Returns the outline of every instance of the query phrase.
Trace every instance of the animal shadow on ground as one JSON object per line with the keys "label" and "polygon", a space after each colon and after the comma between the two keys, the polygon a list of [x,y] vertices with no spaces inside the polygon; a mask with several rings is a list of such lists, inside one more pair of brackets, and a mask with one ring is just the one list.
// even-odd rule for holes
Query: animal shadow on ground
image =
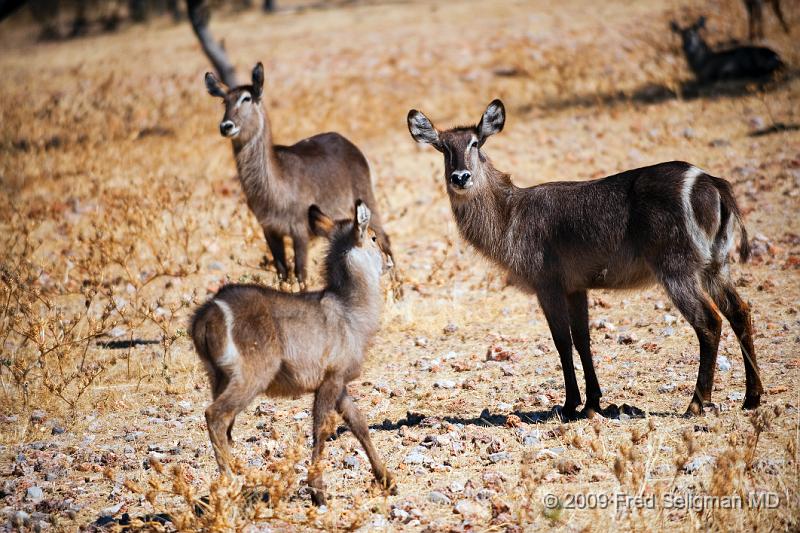
{"label": "animal shadow on ground", "polygon": [[701,83],[695,80],[685,80],[678,85],[677,90],[664,85],[650,83],[640,86],[632,91],[617,91],[589,94],[581,94],[562,99],[555,99],[544,102],[543,108],[556,111],[577,107],[609,106],[622,103],[657,104],[674,99],[693,100],[703,98],[710,99],[722,97],[742,97],[757,91],[767,94],[775,91],[788,82],[800,76],[800,70],[787,70],[776,78],[770,77],[749,79],[720,81],[712,83]]}
{"label": "animal shadow on ground", "polygon": [[107,349],[126,349],[135,347],[141,345],[148,345],[159,344],[160,341],[152,339],[129,339],[127,340],[99,341],[95,344],[99,347]]}
{"label": "animal shadow on ground", "polygon": [[[493,414],[486,408],[476,417],[445,416],[441,417],[424,415],[419,413],[407,412],[406,416],[394,422],[386,418],[382,423],[370,425],[370,429],[381,431],[392,431],[397,430],[402,426],[412,427],[417,426],[431,426],[438,423],[447,422],[452,424],[473,425],[488,427],[508,425],[510,415],[517,417],[523,422],[534,424],[542,423],[552,420],[563,420],[560,405],[550,410],[532,411],[514,411],[508,415],[498,414]],[[605,409],[605,418],[620,419],[620,415],[624,415],[630,418],[642,418],[646,416],[645,412],[637,407],[626,404],[619,406],[610,403]],[[350,430],[344,426],[340,426],[334,434],[328,440],[333,440]],[[675,413],[657,412],[648,414],[652,416],[666,417],[675,416]]]}

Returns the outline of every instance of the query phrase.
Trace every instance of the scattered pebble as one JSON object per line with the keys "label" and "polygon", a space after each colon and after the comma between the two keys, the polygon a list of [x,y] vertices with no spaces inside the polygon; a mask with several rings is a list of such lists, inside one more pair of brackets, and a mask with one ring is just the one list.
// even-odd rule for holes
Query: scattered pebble
{"label": "scattered pebble", "polygon": [[659,393],[669,393],[674,391],[677,387],[675,383],[667,383],[669,384],[664,384],[660,385],[657,389]]}
{"label": "scattered pebble", "polygon": [[697,471],[705,465],[710,464],[714,462],[714,458],[710,456],[706,455],[701,455],[696,457],[686,464],[683,469],[687,473],[693,473]]}
{"label": "scattered pebble", "polygon": [[730,371],[732,366],[730,361],[727,357],[723,355],[719,355],[717,359],[717,368],[722,372],[726,372]]}
{"label": "scattered pebble", "polygon": [[40,487],[36,486],[32,486],[27,489],[26,493],[25,500],[30,502],[37,503],[41,501],[44,497],[43,491]]}
{"label": "scattered pebble", "polygon": [[456,385],[454,381],[444,379],[446,380],[438,380],[433,384],[434,388],[449,389],[453,389]]}
{"label": "scattered pebble", "polygon": [[438,491],[431,491],[428,496],[428,500],[433,503],[438,504],[449,505],[451,502],[450,498],[444,494]]}

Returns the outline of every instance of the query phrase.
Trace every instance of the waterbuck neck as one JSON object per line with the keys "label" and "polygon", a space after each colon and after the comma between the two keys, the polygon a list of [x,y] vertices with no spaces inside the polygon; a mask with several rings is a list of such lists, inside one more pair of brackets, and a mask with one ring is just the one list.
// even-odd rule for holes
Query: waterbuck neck
{"label": "waterbuck neck", "polygon": [[463,199],[450,192],[451,205],[459,230],[463,238],[478,249],[482,253],[492,259],[503,262],[506,254],[506,235],[511,218],[510,213],[512,209],[512,197],[517,188],[510,180],[508,175],[491,167],[486,170],[481,190],[473,194],[467,199]]}
{"label": "waterbuck neck", "polygon": [[328,274],[326,296],[334,299],[345,312],[337,316],[343,316],[348,328],[357,336],[366,340],[377,332],[380,322],[380,315],[382,304],[380,281],[381,267],[379,263],[373,264],[373,260],[368,256],[369,252],[357,249],[352,249],[334,265],[329,265],[328,269],[335,269],[336,274]]}
{"label": "waterbuck neck", "polygon": [[706,63],[711,53],[710,49],[703,39],[698,34],[696,41],[684,43],[684,51],[688,62],[693,71],[700,71]]}
{"label": "waterbuck neck", "polygon": [[264,112],[259,111],[259,125],[256,133],[247,143],[239,143],[235,138],[232,144],[239,178],[247,198],[263,198],[269,201],[283,194],[279,172],[279,168],[272,141],[271,130],[269,119]]}

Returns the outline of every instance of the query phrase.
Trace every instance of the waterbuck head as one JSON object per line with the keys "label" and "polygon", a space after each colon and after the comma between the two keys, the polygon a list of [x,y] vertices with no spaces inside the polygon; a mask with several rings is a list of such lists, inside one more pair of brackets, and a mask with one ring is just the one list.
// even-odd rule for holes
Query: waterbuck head
{"label": "waterbuck head", "polygon": [[263,64],[260,62],[253,68],[251,85],[245,85],[226,90],[223,84],[210,72],[205,73],[205,85],[210,95],[222,98],[225,105],[225,113],[219,125],[220,133],[224,136],[232,139],[241,144],[245,144],[263,131],[264,123],[264,117],[261,105],[261,98],[263,90],[264,76]]}
{"label": "waterbuck head", "polygon": [[700,30],[705,27],[705,17],[701,17],[693,24],[683,28],[674,21],[669,22],[672,31],[681,36],[683,48],[687,56],[699,53],[705,50],[706,46],[700,34]]}
{"label": "waterbuck head", "polygon": [[444,154],[445,177],[449,191],[459,195],[467,195],[475,186],[478,190],[487,178],[485,170],[489,164],[481,149],[488,137],[503,130],[505,119],[505,111],[503,103],[496,98],[489,105],[477,125],[466,127],[458,127],[440,132],[423,113],[413,109],[408,113],[407,122],[412,137],[416,142],[430,144]]}
{"label": "waterbuck head", "polygon": [[355,203],[353,218],[335,221],[325,214],[315,205],[310,206],[308,214],[311,230],[315,235],[327,238],[331,242],[325,261],[326,275],[330,285],[344,286],[349,276],[368,276],[376,282],[378,277],[394,266],[388,250],[383,249],[375,231],[370,226],[371,212],[365,203],[359,199]]}

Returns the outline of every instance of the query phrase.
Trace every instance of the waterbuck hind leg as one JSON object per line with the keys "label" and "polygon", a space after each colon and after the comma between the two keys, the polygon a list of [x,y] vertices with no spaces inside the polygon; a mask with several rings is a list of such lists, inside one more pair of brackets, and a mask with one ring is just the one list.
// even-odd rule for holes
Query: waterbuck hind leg
{"label": "waterbuck hind leg", "polygon": [[209,435],[218,465],[221,474],[230,476],[232,472],[230,466],[232,457],[231,452],[232,441],[230,434],[236,416],[247,407],[259,391],[251,386],[236,380],[232,380],[225,389],[206,410],[205,414]]}
{"label": "waterbuck hind leg", "polygon": [[280,280],[285,281],[288,277],[288,273],[283,236],[275,232],[265,230],[265,238],[268,246],[273,257],[273,261]]}
{"label": "waterbuck hind leg", "polygon": [[721,317],[718,309],[712,300],[702,289],[694,274],[675,276],[662,276],[664,288],[680,312],[693,328],[699,340],[700,354],[700,360],[698,376],[692,400],[686,412],[687,416],[699,415],[703,413],[703,405],[710,402],[713,385],[714,372],[721,330]]}
{"label": "waterbuck hind leg", "polygon": [[367,423],[351,398],[347,393],[345,387],[337,403],[337,409],[346,423],[362,446],[370,462],[374,476],[378,484],[383,490],[387,490],[392,494],[396,494],[397,491],[395,482],[392,476],[388,472],[376,451],[369,435],[369,429]]}
{"label": "waterbuck hind leg", "polygon": [[305,291],[306,287],[306,270],[309,238],[305,236],[292,235],[294,254],[294,272],[301,291]]}
{"label": "waterbuck hind leg", "polygon": [[536,289],[537,296],[548,324],[553,340],[559,355],[565,382],[566,397],[562,412],[564,417],[568,419],[578,418],[576,408],[582,403],[575,372],[572,356],[572,341],[570,331],[569,313],[566,294],[557,284],[548,284]]}
{"label": "waterbuck hind leg", "polygon": [[739,295],[730,280],[713,278],[707,281],[710,296],[730,324],[739,342],[742,353],[746,380],[746,391],[743,409],[754,409],[760,405],[763,388],[755,350],[753,343],[753,329],[750,310],[747,304]]}
{"label": "waterbuck hind leg", "polygon": [[586,392],[586,400],[584,408],[584,414],[591,415],[592,411],[603,414],[603,411],[600,406],[601,391],[593,363],[593,356],[591,352],[588,313],[587,291],[578,291],[567,296],[572,341],[579,354],[584,373]]}
{"label": "waterbuck hind leg", "polygon": [[334,409],[343,388],[341,380],[327,379],[316,392],[313,407],[313,448],[307,483],[310,489],[312,502],[318,506],[325,505],[326,501],[325,490],[322,467],[320,461],[324,448],[325,441],[331,434],[331,429],[326,426],[326,418]]}

